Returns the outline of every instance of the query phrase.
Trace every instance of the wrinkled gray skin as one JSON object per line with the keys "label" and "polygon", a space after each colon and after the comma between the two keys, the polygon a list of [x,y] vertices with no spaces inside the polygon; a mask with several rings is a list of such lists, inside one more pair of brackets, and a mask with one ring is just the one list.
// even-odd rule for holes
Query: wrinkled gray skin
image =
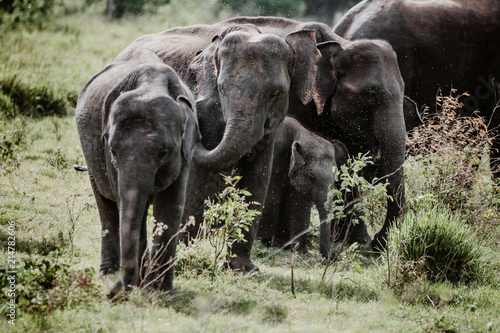
{"label": "wrinkled gray skin", "polygon": [[[500,0],[454,0],[432,1],[402,0],[366,0],[361,2],[346,13],[334,28],[334,32],[349,40],[368,39],[383,39],[390,43],[397,55],[400,71],[405,84],[405,94],[417,102],[419,106],[428,105],[431,113],[436,111],[436,95],[440,88],[444,96],[448,94],[451,88],[457,89],[458,93],[467,92],[471,95],[462,99],[464,105],[462,109],[463,114],[468,115],[479,109],[489,129],[500,129],[500,112],[494,112],[495,104],[498,100],[500,71]],[[500,151],[492,150],[492,170],[496,159],[499,164]],[[493,148],[500,149],[500,139],[493,143]],[[496,88],[490,83],[493,78],[496,82]],[[500,167],[495,174],[500,177]]]}
{"label": "wrinkled gray skin", "polygon": [[[273,132],[283,119],[288,109],[288,95],[292,90],[303,104],[311,101],[317,60],[320,54],[316,46],[313,32],[300,29],[292,31],[282,37],[270,34],[262,34],[254,25],[226,24],[222,22],[214,25],[200,25],[171,29],[157,34],[144,36],[135,41],[118,56],[117,60],[133,59],[138,51],[145,49],[152,50],[166,63],[173,67],[199,94],[196,104],[203,143],[196,147],[193,156],[193,167],[189,181],[187,198],[183,221],[187,221],[194,216],[196,227],[188,229],[190,237],[196,235],[197,226],[201,223],[205,198],[214,196],[222,187],[220,172],[236,168],[243,177],[240,186],[247,189],[253,194],[252,201],[264,202],[266,194],[273,148],[272,141]],[[249,257],[255,235],[253,225],[245,235],[246,241],[233,244],[232,251],[237,256],[231,259],[230,267],[250,271],[258,269]]]}
{"label": "wrinkled gray skin", "polygon": [[331,142],[307,130],[294,119],[287,116],[276,131],[275,138],[271,180],[258,231],[258,236],[265,245],[282,247],[293,239],[293,243],[299,243],[298,252],[307,253],[308,234],[312,204],[316,205],[320,220],[320,253],[326,258],[330,256],[332,229],[325,206],[329,190],[334,186],[334,173],[339,165],[346,163],[347,157],[347,151],[341,142]]}
{"label": "wrinkled gray skin", "polygon": [[[414,102],[403,96],[404,84],[397,64],[396,55],[389,44],[380,40],[369,40],[349,41],[333,33],[329,27],[320,23],[305,23],[277,17],[240,17],[226,21],[232,23],[245,23],[257,25],[261,31],[281,36],[295,29],[311,29],[315,31],[319,49],[322,54],[318,64],[314,95],[314,103],[302,104],[294,94],[290,94],[290,105],[289,114],[311,131],[327,139],[342,141],[352,156],[369,153],[373,157],[374,167],[364,169],[363,175],[370,180],[374,177],[388,181],[388,192],[395,200],[387,200],[387,213],[383,228],[375,235],[372,245],[377,248],[384,248],[386,233],[391,224],[404,213],[405,206],[403,165],[405,157],[406,131],[422,123]],[[364,243],[370,241],[365,225],[362,224],[352,230],[349,241]]]}
{"label": "wrinkled gray skin", "polygon": [[[193,96],[171,68],[162,63],[158,57],[149,51],[143,51],[134,61],[114,62],[90,79],[83,88],[79,96],[75,117],[84,155],[87,163],[91,183],[97,203],[103,231],[99,275],[114,273],[119,267],[121,274],[119,280],[111,289],[110,297],[141,283],[162,290],[172,290],[173,265],[169,264],[175,256],[177,236],[185,201],[186,187],[192,153],[195,144],[201,140],[198,128]],[[146,220],[149,204],[153,204],[153,213],[157,222],[148,270],[148,276],[141,276],[139,269],[147,258]],[[167,226],[166,230],[157,230],[160,222]]]}

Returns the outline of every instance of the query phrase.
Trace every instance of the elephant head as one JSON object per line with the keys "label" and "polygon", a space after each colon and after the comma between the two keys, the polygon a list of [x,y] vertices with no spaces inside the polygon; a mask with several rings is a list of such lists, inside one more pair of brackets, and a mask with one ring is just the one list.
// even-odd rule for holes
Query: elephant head
{"label": "elephant head", "polygon": [[[163,192],[176,181],[181,173],[183,166],[189,163],[194,145],[200,138],[198,131],[193,98],[189,90],[185,88],[173,70],[162,63],[138,65],[107,95],[104,106],[103,129],[103,145],[106,157],[107,170],[111,185],[117,194],[120,223],[120,255],[123,280],[117,283],[118,287],[138,284],[138,271],[140,259],[145,250],[145,219],[152,196]],[[176,256],[174,251],[170,256]]]}
{"label": "elephant head", "polygon": [[212,150],[208,150],[201,145],[196,147],[193,159],[199,164],[211,169],[223,169],[234,164],[252,149],[254,145],[276,129],[285,116],[288,109],[288,95],[290,90],[295,91],[305,104],[311,101],[317,60],[321,56],[316,46],[314,32],[306,30],[290,33],[284,38],[269,34],[263,34],[253,25],[244,25],[229,28],[223,33],[214,37],[211,45],[197,55],[190,65],[190,69],[196,77],[198,92],[197,108],[202,112],[207,100],[211,100],[210,104],[220,108],[221,117],[225,128],[219,144]]}
{"label": "elephant head", "polygon": [[330,142],[316,135],[303,136],[292,144],[290,161],[289,174],[290,183],[292,187],[309,201],[315,203],[320,219],[320,252],[325,258],[328,257],[331,247],[331,223],[328,219],[328,213],[325,206],[330,189],[334,186],[335,178],[334,174],[337,170],[339,166],[346,163],[348,156],[347,150],[343,144],[337,141]]}
{"label": "elephant head", "polygon": [[[350,153],[354,155],[370,152],[374,162],[374,169],[365,171],[365,176],[371,178],[375,176],[389,181],[388,192],[394,199],[388,201],[387,217],[384,226],[375,238],[381,244],[390,223],[404,212],[404,180],[402,167],[405,157],[406,130],[422,123],[414,102],[404,97],[404,85],[398,66],[395,53],[390,45],[384,41],[374,40],[345,41],[347,40],[325,42],[317,46],[323,54],[319,64],[315,98],[316,102],[327,106],[333,122],[341,134],[339,139],[345,143]],[[318,114],[322,113],[323,109],[318,109]]]}

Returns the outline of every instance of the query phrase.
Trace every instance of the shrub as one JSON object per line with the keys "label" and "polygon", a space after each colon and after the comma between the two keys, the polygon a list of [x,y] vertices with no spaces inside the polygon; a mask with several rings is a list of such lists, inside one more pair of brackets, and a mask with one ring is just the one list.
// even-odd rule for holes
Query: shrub
{"label": "shrub", "polygon": [[449,210],[436,207],[418,212],[411,211],[407,213],[405,220],[400,229],[394,227],[390,232],[388,245],[392,263],[390,275],[394,278],[395,284],[403,285],[423,278],[432,282],[441,281],[447,281],[455,283],[462,282],[466,283],[479,280],[485,276],[486,258],[484,250],[485,241],[481,238],[468,226],[462,221],[460,215]]}
{"label": "shrub", "polygon": [[0,115],[9,118],[13,118],[19,115],[23,115],[36,118],[52,115],[63,116],[67,114],[67,106],[76,104],[76,99],[72,96],[63,97],[57,96],[46,87],[34,87],[28,86],[18,81],[15,76],[0,79],[0,109],[2,113]]}
{"label": "shrub", "polygon": [[26,139],[25,126],[21,124],[20,128],[10,130],[6,130],[0,133],[0,166],[3,169],[7,169],[10,167],[19,167],[19,162],[17,156],[17,154],[21,148],[25,145]]}
{"label": "shrub", "polygon": [[[339,223],[357,224],[362,220],[376,229],[375,220],[382,220],[381,216],[385,210],[388,196],[386,189],[388,182],[380,182],[376,179],[369,181],[362,177],[362,170],[369,165],[374,165],[370,156],[362,156],[360,153],[357,158],[349,159],[346,164],[341,166],[335,175],[335,187],[330,189],[325,206],[329,214],[328,219],[335,221],[334,225],[335,233],[339,228],[341,236],[347,226],[343,225],[338,226]],[[343,220],[348,220],[344,222],[339,222]],[[338,236],[334,238],[338,239]]]}
{"label": "shrub", "polygon": [[40,28],[49,20],[47,18],[51,15],[56,2],[53,0],[4,0],[0,2],[0,23],[4,23],[7,27],[16,27],[20,25],[25,26],[34,26]]}
{"label": "shrub", "polygon": [[255,202],[248,202],[246,198],[252,195],[247,190],[238,188],[238,183],[241,179],[241,176],[236,176],[234,169],[230,175],[222,175],[224,181],[227,186],[222,192],[218,194],[216,200],[206,200],[205,203],[206,208],[203,215],[209,234],[208,240],[214,249],[214,262],[212,274],[212,282],[213,280],[218,259],[226,252],[227,258],[232,256],[231,249],[232,245],[235,241],[246,242],[244,231],[249,232],[249,227],[260,212],[249,207],[260,203]]}
{"label": "shrub", "polygon": [[[409,192],[424,193],[431,194],[438,201],[446,205],[454,211],[472,212],[467,216],[471,219],[482,214],[477,212],[491,205],[491,201],[477,200],[477,192],[480,188],[479,184],[492,184],[488,171],[487,147],[491,144],[493,133],[489,132],[483,118],[476,114],[465,117],[458,116],[457,110],[463,105],[457,101],[462,96],[454,96],[454,91],[448,96],[437,96],[437,102],[440,108],[436,114],[424,114],[425,124],[410,133],[407,142],[409,156],[407,166],[408,174],[416,177],[408,177],[408,186]],[[484,197],[491,192],[491,188],[480,196]]]}
{"label": "shrub", "polygon": [[[52,255],[44,257],[30,258],[25,259],[20,266],[15,270],[16,302],[18,309],[26,313],[37,314],[46,314],[51,312],[56,309],[70,309],[82,304],[90,304],[104,297],[104,293],[98,288],[93,279],[95,272],[91,269],[80,270],[76,271],[71,268],[70,264]],[[6,306],[7,302],[3,298],[8,296],[8,278],[12,275],[4,264],[0,263],[0,281],[3,287],[1,296],[2,304],[0,308],[0,312],[3,313],[7,310]]]}

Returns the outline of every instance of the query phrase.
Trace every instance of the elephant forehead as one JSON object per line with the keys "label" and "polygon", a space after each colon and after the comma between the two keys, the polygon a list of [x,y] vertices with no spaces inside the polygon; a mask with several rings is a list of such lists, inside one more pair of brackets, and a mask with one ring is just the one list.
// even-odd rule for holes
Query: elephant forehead
{"label": "elephant forehead", "polygon": [[[266,57],[284,57],[286,60],[290,54],[290,49],[284,40],[277,36],[266,34],[254,34],[244,41],[239,43],[225,43],[222,45],[221,52],[226,52],[232,55],[249,55],[256,56],[258,55]],[[234,54],[235,52],[239,52],[238,54]]]}

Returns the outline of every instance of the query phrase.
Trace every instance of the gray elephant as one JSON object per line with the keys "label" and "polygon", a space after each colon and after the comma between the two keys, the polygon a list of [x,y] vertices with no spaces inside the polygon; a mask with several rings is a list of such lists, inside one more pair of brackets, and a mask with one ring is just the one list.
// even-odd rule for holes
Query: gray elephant
{"label": "gray elephant", "polygon": [[[439,89],[447,95],[452,87],[460,93],[469,92],[468,96],[463,97],[461,114],[468,115],[479,109],[490,130],[500,129],[500,113],[493,111],[498,100],[500,71],[500,0],[476,0],[418,1],[396,0],[364,0],[347,12],[334,28],[334,32],[349,40],[376,39],[386,40],[396,52],[402,77],[405,83],[405,93],[420,105],[428,105],[431,113],[436,110],[436,95]],[[500,177],[500,141],[498,137],[493,142],[491,153],[491,167],[497,177]],[[496,85],[491,82],[496,79]]]}
{"label": "gray elephant", "polygon": [[326,259],[330,255],[332,228],[325,206],[329,190],[334,186],[334,173],[338,166],[346,163],[348,156],[347,150],[342,143],[335,141],[333,143],[307,130],[294,119],[287,116],[276,132],[272,170],[272,174],[269,188],[258,230],[258,236],[265,245],[271,245],[281,247],[292,241],[299,244],[298,250],[303,253],[307,252],[307,233],[309,228],[312,203],[316,206],[320,219],[320,252]]}
{"label": "gray elephant", "polygon": [[[290,102],[289,115],[295,118],[309,130],[330,140],[338,140],[345,144],[349,153],[354,155],[370,153],[374,162],[374,166],[363,171],[364,176],[369,179],[376,177],[389,183],[387,189],[388,193],[394,200],[387,200],[387,215],[383,226],[375,236],[372,245],[377,248],[383,248],[386,243],[386,234],[391,224],[403,215],[405,208],[404,179],[403,164],[405,157],[406,131],[422,123],[415,103],[404,96],[404,85],[397,63],[396,55],[389,44],[381,40],[369,40],[349,41],[335,34],[327,25],[313,22],[305,23],[277,17],[237,17],[224,22],[228,24],[254,24],[263,32],[282,36],[299,28],[315,31],[317,45],[322,55],[319,61],[313,96],[315,102],[306,104],[300,102],[296,95],[290,93]],[[354,229],[350,239],[362,243],[369,241],[364,224]]]}
{"label": "gray elephant", "polygon": [[[175,257],[178,231],[185,201],[186,187],[193,147],[201,140],[197,124],[195,104],[192,94],[172,69],[166,65],[152,52],[144,50],[135,60],[114,62],[92,77],[84,86],[79,96],[75,115],[78,131],[101,221],[103,231],[99,275],[114,273],[119,266],[121,273],[119,280],[111,289],[111,298],[124,289],[141,284],[164,290],[171,290],[173,279],[173,261]],[[149,205],[153,204],[153,214],[156,221],[153,238],[153,244],[147,268],[141,273],[140,267],[144,260],[148,260],[147,253],[146,218]]]}
{"label": "gray elephant", "polygon": [[[202,141],[194,150],[192,170],[188,185],[188,191],[183,221],[195,219],[196,226],[187,230],[191,236],[196,235],[197,227],[201,224],[205,198],[215,195],[223,186],[220,172],[234,168],[243,176],[239,184],[253,194],[252,201],[264,202],[269,180],[273,148],[273,132],[288,112],[289,92],[293,92],[304,105],[311,102],[317,61],[320,56],[313,31],[298,29],[280,37],[273,34],[262,34],[255,25],[218,23],[213,25],[199,25],[172,29],[156,34],[143,36],[135,41],[117,57],[117,61],[134,59],[140,50],[147,49],[152,50],[166,63],[173,67],[198,95],[196,104]],[[230,267],[250,271],[257,270],[250,257],[255,233],[253,225],[245,234],[246,242],[235,242],[231,250],[236,256],[231,258]]]}

